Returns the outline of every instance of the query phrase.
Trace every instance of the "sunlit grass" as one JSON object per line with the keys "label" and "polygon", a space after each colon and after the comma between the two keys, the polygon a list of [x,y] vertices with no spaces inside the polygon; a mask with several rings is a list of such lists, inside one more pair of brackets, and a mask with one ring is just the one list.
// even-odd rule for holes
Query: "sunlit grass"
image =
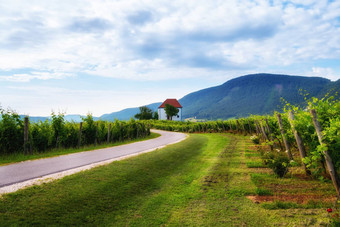
{"label": "sunlit grass", "polygon": [[247,168],[247,161],[260,161],[259,157],[245,155],[250,151],[246,150],[248,141],[245,137],[229,134],[192,134],[187,140],[152,152],[66,177],[51,183],[37,186],[6,195],[0,200],[0,223],[5,226],[10,225],[19,226],[32,225],[45,226],[50,225],[99,226],[307,226],[314,225],[318,226],[327,224],[329,220],[325,208],[328,204],[315,200],[311,200],[303,204],[288,200],[284,201],[276,200],[267,202],[255,203],[248,197],[272,197],[279,198],[280,194],[293,197],[307,193],[320,193],[331,188],[330,183],[307,179],[303,181],[297,177],[291,176],[282,179],[268,172],[256,172],[257,168]]}

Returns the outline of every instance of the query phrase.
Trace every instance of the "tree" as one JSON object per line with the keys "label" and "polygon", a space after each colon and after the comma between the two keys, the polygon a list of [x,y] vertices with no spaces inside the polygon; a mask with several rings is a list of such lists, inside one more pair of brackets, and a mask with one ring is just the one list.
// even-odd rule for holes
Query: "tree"
{"label": "tree", "polygon": [[155,110],[153,117],[154,120],[158,120],[159,118],[158,112],[156,111]]}
{"label": "tree", "polygon": [[180,110],[175,107],[169,104],[165,104],[165,113],[167,114],[167,118],[168,120],[172,120],[172,117],[178,114],[179,111]]}
{"label": "tree", "polygon": [[140,120],[145,120],[152,119],[153,117],[153,111],[149,108],[146,106],[141,106],[143,107],[139,107],[140,113],[136,114],[134,117]]}

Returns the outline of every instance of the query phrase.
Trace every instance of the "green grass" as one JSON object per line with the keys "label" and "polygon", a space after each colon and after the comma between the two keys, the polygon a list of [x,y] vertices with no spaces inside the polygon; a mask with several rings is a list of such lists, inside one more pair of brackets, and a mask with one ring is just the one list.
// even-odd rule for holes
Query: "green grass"
{"label": "green grass", "polygon": [[257,188],[256,187],[255,192],[256,194],[262,196],[269,195],[273,195],[273,194],[270,190],[263,188],[259,188],[261,187]]}
{"label": "green grass", "polygon": [[256,195],[256,192],[269,193],[268,188],[257,185],[262,183],[267,184],[278,179],[268,174],[253,173],[246,166],[245,148],[247,142],[245,137],[229,134],[192,134],[189,138],[182,142],[155,151],[63,178],[54,182],[33,187],[3,196],[0,200],[0,223],[4,226],[25,226],[29,225],[44,226],[178,226],[302,226],[314,224],[318,225],[327,219],[327,216],[318,217],[323,213],[320,209],[306,211],[291,204],[279,203],[261,206],[246,198],[246,195]]}
{"label": "green grass", "polygon": [[309,201],[308,203],[304,204],[299,204],[295,202],[287,202],[279,201],[275,201],[273,202],[266,202],[261,204],[262,207],[269,210],[289,209],[295,209],[300,208],[307,209],[320,208],[324,208],[325,206],[326,205],[326,207],[333,207],[333,205],[334,204],[330,203],[327,204],[317,201]]}
{"label": "green grass", "polygon": [[262,161],[247,161],[246,164],[247,167],[250,168],[264,168],[266,167],[263,163]]}
{"label": "green grass", "polygon": [[48,151],[42,153],[36,152],[35,153],[26,155],[22,153],[18,153],[5,155],[0,155],[0,166],[3,165],[18,162],[37,159],[43,158],[47,158],[62,155],[74,153],[99,149],[105,148],[122,145],[145,140],[157,138],[161,135],[156,133],[152,133],[148,136],[144,138],[142,138],[120,142],[108,143],[100,144],[96,146],[93,145],[80,147],[81,148],[56,149]]}

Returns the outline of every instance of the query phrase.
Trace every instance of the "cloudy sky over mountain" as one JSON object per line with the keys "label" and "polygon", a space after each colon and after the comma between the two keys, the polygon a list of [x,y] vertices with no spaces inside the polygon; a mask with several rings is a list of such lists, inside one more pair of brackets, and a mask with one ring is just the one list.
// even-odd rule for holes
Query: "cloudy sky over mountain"
{"label": "cloudy sky over mountain", "polygon": [[269,1],[255,0],[223,0],[219,1],[191,0],[180,1],[130,0],[115,1],[111,0],[51,0],[47,1],[23,0],[0,0],[0,103],[3,108],[10,107],[21,114],[38,115],[49,115],[51,110],[82,114],[90,112],[96,116],[126,108],[162,101],[166,98],[180,98],[190,92],[211,86],[217,85],[237,76],[260,72],[289,74],[307,76],[320,76],[335,80],[340,79],[340,1],[312,0]]}

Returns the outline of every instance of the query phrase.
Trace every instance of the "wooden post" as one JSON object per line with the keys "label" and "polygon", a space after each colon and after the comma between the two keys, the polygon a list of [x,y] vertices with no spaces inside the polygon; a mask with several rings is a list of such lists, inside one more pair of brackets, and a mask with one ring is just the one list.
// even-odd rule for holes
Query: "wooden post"
{"label": "wooden post", "polygon": [[223,132],[227,131],[225,129],[225,128],[223,120],[221,121],[222,125]]}
{"label": "wooden post", "polygon": [[240,125],[238,120],[236,120],[236,131],[239,132],[240,132]]}
{"label": "wooden post", "polygon": [[255,122],[256,132],[257,135],[261,134],[260,128],[257,120],[253,121]]}
{"label": "wooden post", "polygon": [[247,131],[246,131],[245,127],[244,123],[245,124],[243,120],[241,118],[241,122],[244,135],[247,135]]}
{"label": "wooden post", "polygon": [[290,150],[290,146],[285,136],[285,131],[283,127],[282,119],[280,114],[278,112],[277,116],[278,122],[280,129],[281,134],[283,139],[283,141],[285,145],[286,151],[290,160],[293,160],[293,157]]}
{"label": "wooden post", "polygon": [[[263,121],[261,120],[260,124],[260,128],[265,139],[265,141],[270,141],[270,140],[267,135],[265,129],[265,127],[263,125]],[[271,152],[273,149],[273,145],[270,145]]]}
{"label": "wooden post", "polygon": [[273,139],[271,131],[269,125],[269,123],[267,118],[265,118],[267,131],[268,131],[269,138],[272,142],[273,140]]}
{"label": "wooden post", "polygon": [[228,122],[229,122],[229,131],[232,131],[233,130],[232,127],[230,119]]}
{"label": "wooden post", "polygon": [[251,127],[249,119],[247,119],[247,123],[250,136],[252,133]]}
{"label": "wooden post", "polygon": [[[300,132],[297,132],[294,126],[294,115],[291,110],[290,112],[289,110],[289,119],[292,129],[294,136],[296,140],[299,151],[301,158],[302,159],[306,157],[306,151],[304,146],[303,143],[302,139],[299,133]],[[302,160],[302,163],[304,167],[305,171],[307,175],[311,175],[311,173],[307,168],[304,162]]]}
{"label": "wooden post", "polygon": [[98,132],[98,121],[96,124],[96,127],[95,140],[94,144],[95,142],[95,146],[97,146],[97,142]]}
{"label": "wooden post", "polygon": [[139,125],[137,121],[136,125],[137,129],[137,140],[139,137]]}
{"label": "wooden post", "polygon": [[262,121],[258,124],[260,124],[260,129],[262,132],[262,134],[265,140],[268,141],[269,141],[269,139],[264,128]]}
{"label": "wooden post", "polygon": [[273,141],[273,147],[276,148],[278,147],[276,145],[274,139],[272,135],[271,129],[270,129],[268,120],[269,119],[265,118],[266,124],[266,126],[270,140]]}
{"label": "wooden post", "polygon": [[[327,149],[326,148],[323,152],[328,170],[330,174],[332,181],[337,193],[338,199],[340,196],[340,182],[339,177],[335,168],[331,157],[329,154]],[[311,109],[310,112],[312,116],[313,123],[318,136],[319,143],[322,145],[324,144],[323,142],[323,138],[322,129],[320,124],[317,118],[317,115],[315,109]]]}
{"label": "wooden post", "polygon": [[122,142],[122,131],[123,127],[121,122],[120,125],[120,136],[119,141]]}
{"label": "wooden post", "polygon": [[78,143],[78,148],[80,148],[81,144],[82,130],[82,123],[84,122],[80,122],[79,134]]}
{"label": "wooden post", "polygon": [[29,132],[29,119],[27,115],[24,119],[24,154],[27,154],[28,152],[28,148]]}
{"label": "wooden post", "polygon": [[110,137],[111,127],[111,123],[109,123],[108,131],[107,140],[108,145],[110,142]]}

